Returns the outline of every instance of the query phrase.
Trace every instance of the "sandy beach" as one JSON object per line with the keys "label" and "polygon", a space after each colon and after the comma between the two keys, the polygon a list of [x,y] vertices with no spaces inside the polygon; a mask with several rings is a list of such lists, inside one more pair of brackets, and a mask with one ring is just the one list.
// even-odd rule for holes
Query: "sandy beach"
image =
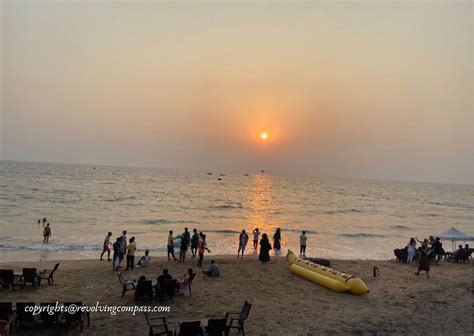
{"label": "sandy beach", "polygon": [[[333,261],[333,268],[360,276],[370,289],[370,294],[363,296],[336,293],[290,273],[286,257],[273,257],[269,264],[264,265],[257,261],[257,255],[248,255],[243,260],[228,256],[211,256],[221,265],[221,279],[203,278],[199,271],[193,284],[193,292],[189,300],[180,295],[173,301],[139,303],[145,305],[171,305],[171,312],[165,314],[172,329],[176,327],[179,320],[218,318],[224,316],[226,311],[238,311],[246,299],[253,305],[246,327],[246,335],[292,335],[355,334],[360,335],[397,334],[471,335],[473,331],[472,319],[473,271],[472,264],[458,264],[443,262],[438,266],[432,266],[431,278],[414,275],[415,268],[395,261],[363,261],[355,260]],[[135,305],[132,291],[121,298],[121,288],[116,274],[107,261],[89,260],[62,261],[53,285],[42,284],[40,288],[34,289],[29,286],[14,292],[4,290],[0,292],[1,300],[14,302],[29,301],[41,302],[80,300],[86,304]],[[83,335],[137,334],[146,335],[148,330],[144,315],[138,312],[136,316],[124,312],[113,317],[107,313],[91,313],[91,327],[85,327]],[[124,271],[125,275],[136,279],[143,274],[154,280],[166,267],[174,277],[181,278],[187,268],[192,267],[196,270],[195,260],[187,259],[184,264],[169,262],[164,257],[154,257],[150,268]],[[24,267],[53,268],[54,262],[22,262],[0,263],[0,268],[12,268],[18,273]],[[379,267],[380,277],[373,278],[373,266]],[[207,268],[211,255],[207,255],[203,263]],[[70,334],[80,333],[78,328]]]}

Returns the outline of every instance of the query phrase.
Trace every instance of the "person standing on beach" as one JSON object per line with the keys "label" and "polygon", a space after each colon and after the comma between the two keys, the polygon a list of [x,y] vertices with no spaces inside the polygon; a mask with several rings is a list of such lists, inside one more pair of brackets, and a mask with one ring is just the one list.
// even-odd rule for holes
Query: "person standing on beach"
{"label": "person standing on beach", "polygon": [[38,228],[40,225],[41,221],[42,220],[38,219]]}
{"label": "person standing on beach", "polygon": [[197,265],[198,267],[202,267],[204,252],[206,249],[209,253],[210,251],[207,247],[206,240],[206,236],[204,233],[202,236],[202,239],[199,244],[198,249],[199,259]]}
{"label": "person standing on beach", "polygon": [[120,265],[120,256],[122,247],[121,238],[117,236],[116,241],[113,245],[113,263],[112,261],[113,269],[114,271],[119,269]]}
{"label": "person standing on beach", "polygon": [[302,234],[300,236],[300,256],[306,256],[305,254],[306,250],[307,238],[305,234],[307,232],[303,231],[302,230]]}
{"label": "person standing on beach", "polygon": [[197,250],[199,243],[200,238],[198,232],[197,234],[197,229],[193,229],[193,235],[191,239],[191,250],[193,259],[196,256]]}
{"label": "person standing on beach", "polygon": [[426,273],[427,278],[429,278],[430,264],[428,252],[421,246],[418,249],[420,255],[418,259],[419,264],[418,268],[418,272],[416,272],[414,273],[418,276],[420,275],[420,271],[425,271]]}
{"label": "person standing on beach", "polygon": [[129,241],[129,243],[127,253],[127,265],[126,270],[130,270],[129,269],[133,270],[134,268],[134,259],[136,248],[135,237],[131,237]]}
{"label": "person standing on beach", "polygon": [[412,237],[409,242],[407,246],[407,250],[408,254],[407,259],[407,264],[411,264],[414,258],[416,251],[416,244],[417,246],[416,240]]}
{"label": "person standing on beach", "polygon": [[170,260],[170,255],[172,255],[174,261],[178,260],[177,259],[174,254],[174,242],[173,231],[170,230],[169,233],[167,244],[167,252],[169,262]]}
{"label": "person standing on beach", "polygon": [[259,230],[260,229],[256,228],[252,231],[253,235],[253,246],[256,251],[258,246],[258,241],[260,234]]}
{"label": "person standing on beach", "polygon": [[184,262],[187,251],[189,245],[190,239],[190,234],[187,227],[184,232],[181,239],[180,250],[179,262]]}
{"label": "person standing on beach", "polygon": [[51,233],[50,223],[47,223],[47,224],[43,231],[44,241],[45,244],[48,244],[49,242],[49,237],[51,236],[52,232]]}
{"label": "person standing on beach", "polygon": [[281,248],[280,239],[281,241],[281,231],[278,227],[273,237],[274,244],[274,248],[277,253],[279,253]]}
{"label": "person standing on beach", "polygon": [[43,226],[44,228],[47,222],[47,220],[45,216],[42,221],[43,222]]}
{"label": "person standing on beach", "polygon": [[100,261],[101,261],[103,260],[103,256],[106,251],[107,253],[108,261],[111,261],[110,256],[110,245],[112,245],[110,241],[110,238],[112,234],[112,232],[108,232],[108,233],[104,240],[103,246],[103,250],[100,257]]}
{"label": "person standing on beach", "polygon": [[239,239],[238,256],[239,258],[240,252],[242,252],[241,258],[243,258],[244,252],[245,249],[248,241],[248,236],[245,230],[242,230],[241,234],[239,235]]}
{"label": "person standing on beach", "polygon": [[264,233],[260,242],[260,248],[259,261],[260,261],[265,264],[266,262],[270,261],[269,251],[273,248],[272,247],[269,241],[268,237],[266,233]]}

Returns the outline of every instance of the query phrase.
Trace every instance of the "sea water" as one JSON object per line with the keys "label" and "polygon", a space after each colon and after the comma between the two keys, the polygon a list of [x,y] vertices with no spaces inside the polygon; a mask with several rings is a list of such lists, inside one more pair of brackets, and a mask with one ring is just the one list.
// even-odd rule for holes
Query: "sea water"
{"label": "sea water", "polygon": [[[329,178],[276,176],[268,172],[246,172],[222,175],[217,171],[210,172],[162,169],[14,162],[0,161],[0,261],[98,258],[106,232],[112,231],[112,242],[125,229],[129,238],[135,236],[140,255],[146,248],[154,255],[165,255],[168,230],[180,235],[186,227],[204,232],[213,255],[222,254],[237,254],[239,232],[244,228],[249,234],[250,240],[246,251],[253,253],[251,231],[257,227],[271,238],[278,227],[282,229],[282,255],[288,248],[299,252],[299,234],[306,229],[308,240],[307,255],[343,259],[385,259],[393,257],[393,248],[404,247],[411,236],[421,238],[439,234],[453,226],[470,235],[474,235],[474,186]],[[49,244],[43,244],[43,225],[36,222],[45,216],[51,225],[52,233]],[[445,242],[445,248],[451,247],[451,242]]]}

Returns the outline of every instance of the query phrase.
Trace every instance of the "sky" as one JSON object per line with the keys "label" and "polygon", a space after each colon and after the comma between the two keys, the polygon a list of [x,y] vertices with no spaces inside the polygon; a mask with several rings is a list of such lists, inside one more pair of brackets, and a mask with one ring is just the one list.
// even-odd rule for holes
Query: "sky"
{"label": "sky", "polygon": [[[474,184],[474,1],[367,1],[274,2],[252,1],[25,1],[1,0],[1,68],[0,159],[7,160],[143,166],[237,172],[251,172],[263,169],[276,174],[344,177]],[[269,134],[266,140],[259,138],[262,132]]]}

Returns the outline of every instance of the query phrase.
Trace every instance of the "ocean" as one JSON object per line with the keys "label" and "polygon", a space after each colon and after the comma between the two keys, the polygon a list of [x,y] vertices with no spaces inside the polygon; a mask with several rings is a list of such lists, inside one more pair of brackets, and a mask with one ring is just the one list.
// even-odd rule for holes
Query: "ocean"
{"label": "ocean", "polygon": [[[146,248],[154,255],[165,255],[168,231],[173,230],[175,234],[183,233],[185,227],[204,232],[213,255],[237,254],[239,232],[243,229],[250,233],[256,227],[271,237],[278,226],[282,231],[282,255],[289,249],[299,252],[299,234],[306,229],[308,240],[307,255],[338,259],[393,259],[393,248],[404,247],[410,237],[417,236],[421,239],[430,235],[437,235],[453,226],[470,235],[474,235],[474,186],[330,178],[274,176],[269,172],[243,172],[239,174],[181,170],[0,161],[0,261],[98,258],[106,232],[113,232],[112,238],[118,237],[124,229],[128,231],[128,237],[135,236],[140,256]],[[36,222],[45,216],[51,224],[52,236],[48,245],[42,243],[42,226]],[[250,241],[246,252],[254,254]],[[445,242],[444,247],[451,248],[451,242]]]}

